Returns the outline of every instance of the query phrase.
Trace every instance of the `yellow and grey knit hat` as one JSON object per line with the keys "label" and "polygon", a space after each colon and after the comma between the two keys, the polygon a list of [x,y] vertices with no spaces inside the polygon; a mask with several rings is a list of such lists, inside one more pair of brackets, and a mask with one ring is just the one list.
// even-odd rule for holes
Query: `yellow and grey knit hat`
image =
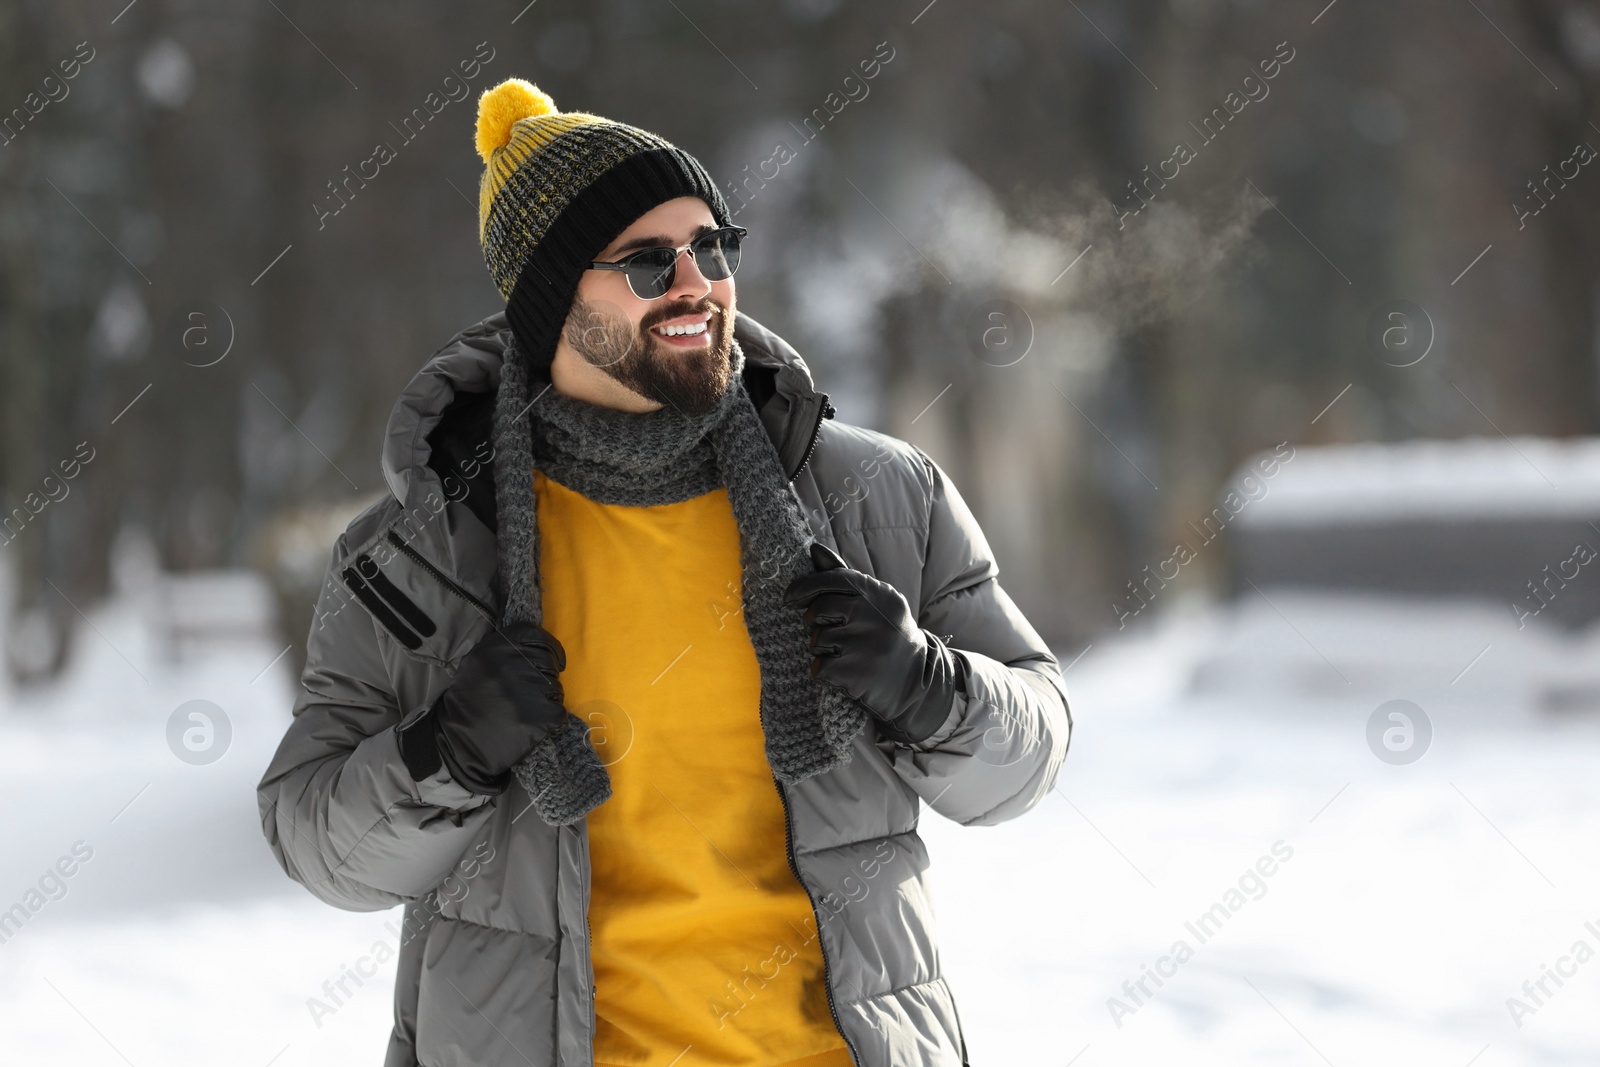
{"label": "yellow and grey knit hat", "polygon": [[534,375],[544,378],[583,271],[627,227],[658,204],[682,196],[698,196],[707,203],[719,227],[731,224],[729,210],[713,179],[693,156],[653,133],[585,112],[559,112],[550,96],[525,80],[512,77],[485,91],[479,98],[475,141],[485,167],[481,180],[479,206],[480,241],[494,282],[507,303],[507,318]]}

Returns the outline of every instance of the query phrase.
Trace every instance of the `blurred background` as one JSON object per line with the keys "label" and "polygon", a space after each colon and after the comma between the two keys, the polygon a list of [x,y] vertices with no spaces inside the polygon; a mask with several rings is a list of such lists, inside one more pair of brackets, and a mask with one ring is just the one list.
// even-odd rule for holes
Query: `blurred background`
{"label": "blurred background", "polygon": [[[910,2],[625,0],[315,6],[296,0],[17,1],[0,9],[0,730],[9,758],[0,776],[0,1018],[23,1050],[77,1063],[372,1063],[384,1047],[393,967],[329,1019],[305,1002],[386,934],[384,918],[327,909],[282,876],[260,838],[252,789],[286,725],[328,550],[348,519],[383,494],[379,442],[398,391],[450,336],[501,308],[476,239],[475,97],[511,75],[533,80],[558,103],[656,131],[705,161],[749,234],[738,306],[794,344],[843,419],[915,442],[946,468],[983,524],[1010,593],[1066,666],[1078,732],[1056,793],[1017,823],[978,832],[927,819],[951,975],[976,1063],[1306,1062],[1591,1063],[1600,1057],[1600,964],[1560,964],[1600,938],[1595,892],[1600,702],[1600,413],[1599,4],[1572,0]],[[1124,992],[1278,840],[1297,856],[1165,985]]]}

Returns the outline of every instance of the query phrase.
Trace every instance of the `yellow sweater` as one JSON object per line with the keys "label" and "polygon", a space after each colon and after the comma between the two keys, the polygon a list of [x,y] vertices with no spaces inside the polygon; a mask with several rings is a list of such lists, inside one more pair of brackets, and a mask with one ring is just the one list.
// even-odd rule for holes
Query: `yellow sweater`
{"label": "yellow sweater", "polygon": [[592,954],[596,985],[596,1067],[687,1067],[704,1064],[780,1067],[852,1067],[829,1010],[814,916],[808,897],[787,863],[784,809],[765,754],[759,715],[760,673],[742,614],[739,533],[724,487],[684,502],[648,507],[600,505],[535,471],[544,626],[562,642],[568,657],[562,680],[566,706],[593,727],[591,737],[612,778],[613,797],[589,814]]}

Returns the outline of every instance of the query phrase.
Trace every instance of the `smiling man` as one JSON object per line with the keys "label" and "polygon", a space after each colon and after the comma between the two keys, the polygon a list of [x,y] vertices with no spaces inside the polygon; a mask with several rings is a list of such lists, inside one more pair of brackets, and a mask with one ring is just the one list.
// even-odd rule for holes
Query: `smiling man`
{"label": "smiling man", "polygon": [[[661,298],[643,299],[631,290],[625,271],[585,278],[579,286],[555,352],[550,375],[558,391],[593,403],[628,412],[647,412],[668,404],[686,414],[701,415],[715,407],[732,381],[731,351],[733,340],[734,284],[732,275],[708,282],[702,272],[685,270],[669,281],[672,287]],[[607,269],[628,254],[669,247],[687,253],[693,241],[718,232],[707,203],[698,197],[677,197],[646,212],[597,258]],[[726,264],[729,244],[725,237],[717,253]],[[736,265],[738,243],[731,244]]]}
{"label": "smiling man", "polygon": [[1004,591],[983,533],[945,472],[915,445],[840,421],[794,348],[736,309],[734,280],[745,235],[698,160],[652,133],[586,113],[563,113],[534,85],[512,78],[479,99],[480,242],[507,307],[451,339],[405,388],[390,418],[381,464],[392,494],[361,513],[335,543],[312,629],[293,721],[259,787],[264,832],[283,869],[321,899],[350,911],[404,907],[387,1067],[690,1067],[959,1067],[968,1063],[965,1038],[941,965],[919,816],[924,805],[965,826],[994,825],[1032,810],[1056,782],[1072,726],[1057,660]]}

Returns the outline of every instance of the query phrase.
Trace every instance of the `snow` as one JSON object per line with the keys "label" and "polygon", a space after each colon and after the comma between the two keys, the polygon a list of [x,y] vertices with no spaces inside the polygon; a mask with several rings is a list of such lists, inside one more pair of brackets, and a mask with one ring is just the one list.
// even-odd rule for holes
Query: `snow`
{"label": "snow", "polygon": [[[1590,1064],[1600,1061],[1600,959],[1586,963],[1518,1027],[1505,1003],[1581,940],[1600,950],[1597,837],[1600,833],[1600,728],[1592,717],[1552,718],[1529,710],[1535,667],[1565,652],[1600,669],[1595,635],[1514,629],[1492,606],[1323,597],[1266,589],[1265,596],[1218,608],[1191,605],[1152,629],[1097,644],[1066,674],[1078,728],[1057,789],[1025,817],[993,828],[963,828],[933,816],[923,821],[941,919],[944,964],[964,1013],[973,1063],[1070,1062],[1089,1067],[1116,1064]],[[1433,720],[1433,744],[1418,762],[1399,767],[1379,761],[1365,743],[1367,716],[1388,698],[1414,699]],[[1281,840],[1294,854],[1203,944],[1186,929]],[[1121,987],[1185,939],[1194,955],[1136,1002]],[[1315,685],[1285,690],[1282,681],[1299,676]],[[1419,648],[1409,680],[1398,668]],[[1110,997],[1136,1010],[1112,1016]]]}
{"label": "snow", "polygon": [[[973,1064],[1448,1064],[1496,1067],[1600,1062],[1600,958],[1585,963],[1517,1026],[1505,1003],[1582,941],[1600,949],[1600,902],[1592,892],[1600,871],[1600,725],[1583,700],[1549,703],[1547,692],[1600,692],[1600,632],[1516,626],[1501,605],[1318,596],[1269,588],[1234,605],[1175,600],[1165,619],[1100,639],[1067,671],[1077,729],[1058,788],[1027,815],[997,827],[964,828],[925,812],[944,968],[956,994]],[[279,642],[263,634],[170,661],[152,630],[149,591],[93,608],[67,676],[50,691],[10,695],[0,713],[6,848],[0,854],[0,910],[20,900],[80,840],[94,853],[0,950],[0,1022],[6,1062],[105,1066],[380,1064],[391,1020],[392,958],[325,1017],[314,1019],[306,1002],[383,942],[398,912],[347,913],[318,902],[278,869],[260,834],[253,788],[288,722],[293,686]],[[1368,715],[1396,697],[1416,702],[1433,722],[1432,747],[1405,766],[1381,762],[1366,745]],[[233,740],[221,760],[191,766],[168,750],[167,718],[194,699],[214,701],[230,719]],[[1203,943],[1187,928],[1245,878],[1242,904]],[[1124,993],[1182,939],[1194,953],[1139,999]],[[1268,875],[1248,876],[1278,842],[1281,858]]]}
{"label": "snow", "polygon": [[[293,680],[269,637],[244,642],[237,626],[218,634],[209,650],[172,659],[163,607],[207,584],[189,579],[169,590],[164,583],[91,610],[67,676],[45,693],[11,694],[0,714],[0,742],[8,756],[0,788],[6,827],[0,861],[0,910],[20,902],[78,841],[93,853],[31,917],[0,946],[0,1028],[4,1062],[95,1065],[381,1064],[392,1016],[393,958],[360,986],[349,980],[334,1013],[315,1019],[306,1004],[381,941],[396,943],[385,927],[399,912],[351,913],[327,906],[284,876],[260,831],[254,788],[289,722]],[[184,763],[167,746],[167,719],[178,706],[196,698],[215,702],[232,723],[231,743],[221,758],[202,766]],[[247,574],[217,574],[211,587],[241,595],[238,603],[261,604]]]}
{"label": "snow", "polygon": [[1558,439],[1520,436],[1511,438],[1491,437],[1317,446],[1296,445],[1288,459],[1286,448],[1272,467],[1273,452],[1267,450],[1241,463],[1233,488],[1250,504],[1239,512],[1240,527],[1357,524],[1410,519],[1521,519],[1555,516],[1589,519],[1600,517],[1600,437]]}

